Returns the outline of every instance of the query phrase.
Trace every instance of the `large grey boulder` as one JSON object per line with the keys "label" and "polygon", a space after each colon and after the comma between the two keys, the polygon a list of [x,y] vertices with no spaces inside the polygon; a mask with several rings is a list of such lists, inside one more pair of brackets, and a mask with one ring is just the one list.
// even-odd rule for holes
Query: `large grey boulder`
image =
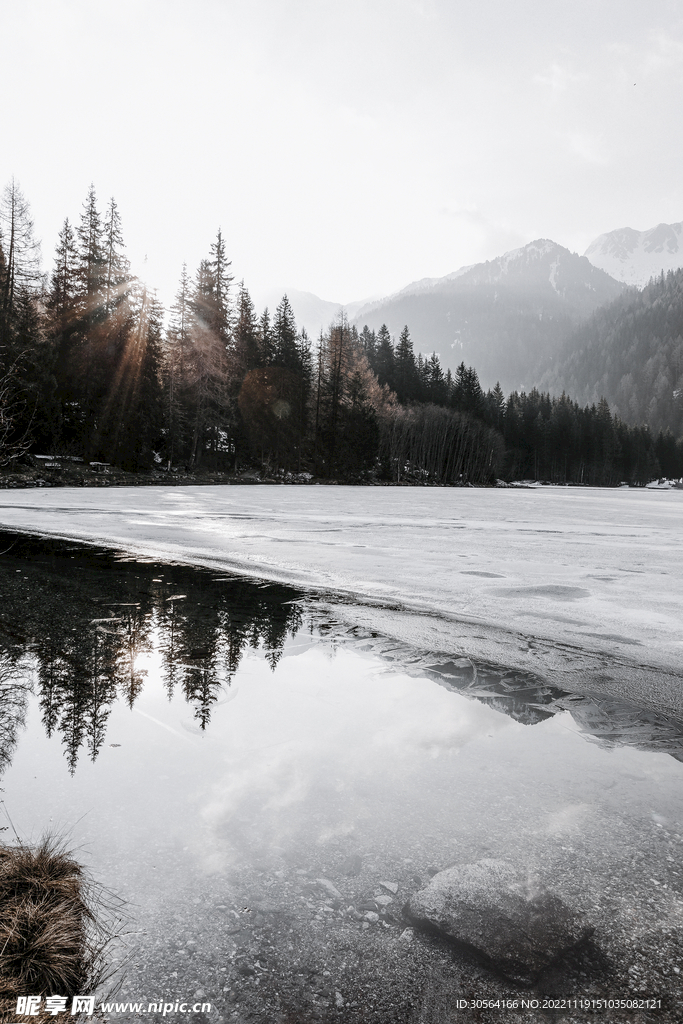
{"label": "large grey boulder", "polygon": [[407,915],[416,927],[438,933],[482,958],[488,966],[511,980],[524,985],[532,985],[547,967],[590,936],[593,930],[581,915],[573,912],[557,895],[539,887],[526,872],[503,860],[483,859],[475,863],[455,866],[435,874],[429,883],[411,897],[406,908]]}

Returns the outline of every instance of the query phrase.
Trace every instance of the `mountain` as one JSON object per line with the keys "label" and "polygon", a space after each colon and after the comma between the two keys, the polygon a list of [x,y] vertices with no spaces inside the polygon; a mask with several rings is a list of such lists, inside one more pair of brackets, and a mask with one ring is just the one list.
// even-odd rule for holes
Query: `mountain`
{"label": "mountain", "polygon": [[592,264],[624,283],[641,287],[645,286],[652,277],[657,276],[663,271],[674,270],[683,266],[683,222],[671,224],[660,224],[646,231],[638,231],[628,227],[615,230],[601,235],[593,241],[584,254]]}
{"label": "mountain", "polygon": [[441,278],[419,280],[385,299],[362,306],[353,320],[359,328],[366,324],[376,331],[384,322],[395,337],[408,324],[415,350],[426,354],[437,353],[443,367],[454,370],[461,361],[474,366],[485,389],[499,381],[506,392],[531,385],[540,362],[552,356],[563,342],[595,309],[617,297],[626,287],[583,258],[551,241],[543,238],[488,262],[467,267]]}
{"label": "mountain", "polygon": [[564,391],[581,404],[597,404],[604,395],[614,413],[631,425],[648,424],[653,431],[670,430],[675,437],[683,436],[683,268],[656,278],[641,291],[630,289],[612,303],[600,309],[565,341],[551,367],[535,381],[539,389],[557,394]]}

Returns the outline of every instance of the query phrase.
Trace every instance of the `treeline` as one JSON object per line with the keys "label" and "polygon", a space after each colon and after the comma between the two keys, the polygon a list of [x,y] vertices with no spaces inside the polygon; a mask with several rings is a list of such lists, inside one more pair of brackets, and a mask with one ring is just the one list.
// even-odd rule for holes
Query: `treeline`
{"label": "treeline", "polygon": [[314,341],[298,326],[286,295],[274,311],[257,312],[244,282],[235,283],[221,230],[192,278],[184,266],[169,316],[143,282],[132,275],[125,251],[118,208],[113,198],[102,217],[91,186],[77,225],[62,224],[50,278],[43,277],[28,206],[14,181],[5,189],[0,210],[0,459],[4,464],[30,451],[111,463],[133,472],[151,469],[232,472],[259,465],[272,477],[303,472],[330,479],[439,483],[490,483],[501,477],[538,477],[554,481],[608,484],[624,480],[641,483],[660,473],[683,476],[683,452],[672,436],[654,440],[646,428],[630,428],[612,417],[606,403],[583,408],[565,398],[552,399],[535,391],[506,398],[499,385],[484,394],[474,369],[461,364],[455,373],[443,370],[437,356],[415,355],[407,326],[395,343],[385,325],[376,332],[351,326],[343,315]]}
{"label": "treeline", "polygon": [[631,427],[612,415],[607,400],[601,399],[597,406],[582,406],[563,395],[558,398],[533,390],[528,394],[511,394],[499,421],[506,445],[506,479],[538,479],[555,483],[575,483],[602,486],[616,485],[622,482],[642,485],[662,475],[672,478],[683,477],[683,442],[675,440],[670,434],[661,434],[654,438],[647,426]]}

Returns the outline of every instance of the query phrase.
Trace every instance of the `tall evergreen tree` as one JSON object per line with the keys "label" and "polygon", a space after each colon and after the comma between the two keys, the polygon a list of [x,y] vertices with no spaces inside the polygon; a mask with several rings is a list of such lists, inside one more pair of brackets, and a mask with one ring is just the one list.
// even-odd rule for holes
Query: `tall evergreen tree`
{"label": "tall evergreen tree", "polygon": [[438,405],[446,405],[448,401],[448,386],[437,354],[433,353],[431,357],[425,361],[425,369],[428,387],[428,401]]}
{"label": "tall evergreen tree", "polygon": [[241,379],[251,370],[260,365],[261,357],[259,346],[259,327],[256,316],[254,304],[243,280],[240,285],[237,302],[235,329],[235,352],[238,372]]}
{"label": "tall evergreen tree", "polygon": [[404,404],[418,398],[418,375],[412,343],[409,330],[406,324],[401,332],[394,356],[394,388],[399,401]]}
{"label": "tall evergreen tree", "polygon": [[374,330],[370,330],[369,326],[365,324],[360,334],[360,345],[372,367],[376,353],[377,339]]}
{"label": "tall evergreen tree", "polygon": [[192,341],[192,331],[194,324],[191,281],[187,269],[187,265],[183,263],[179,285],[175,296],[175,300],[170,309],[170,317],[167,337],[169,348],[173,351],[179,377],[179,382],[181,385],[185,374],[185,368]]}
{"label": "tall evergreen tree", "polygon": [[485,418],[489,424],[498,430],[503,430],[506,400],[499,381],[494,388],[487,392],[485,406]]}
{"label": "tall evergreen tree", "polygon": [[201,262],[197,277],[194,300],[196,318],[213,336],[216,342],[227,349],[232,339],[232,318],[230,288],[234,277],[228,272],[231,264],[227,258],[224,239],[219,228],[215,242],[211,244],[209,258]]}
{"label": "tall evergreen tree", "polygon": [[484,414],[484,395],[480,385],[476,370],[472,367],[468,367],[462,362],[457,368],[454,380],[452,395],[452,402],[455,409],[479,417]]}
{"label": "tall evergreen tree", "polygon": [[371,364],[381,385],[387,385],[390,389],[395,390],[395,361],[394,350],[390,334],[386,325],[382,324],[377,334],[377,340],[375,362]]}
{"label": "tall evergreen tree", "polygon": [[77,227],[78,252],[80,263],[81,291],[83,298],[84,310],[89,320],[89,325],[102,318],[102,305],[106,298],[106,270],[107,266],[106,253],[103,242],[103,231],[100,214],[97,208],[97,201],[94,186],[91,184],[84,205],[79,226]]}
{"label": "tall evergreen tree", "polygon": [[168,469],[178,459],[187,454],[189,443],[187,432],[189,416],[188,374],[191,363],[193,320],[192,287],[186,264],[183,263],[179,285],[171,309],[162,364],[164,403],[165,454]]}
{"label": "tall evergreen tree", "polygon": [[219,229],[216,242],[212,244],[210,258],[201,262],[197,275],[192,305],[195,319],[192,334],[192,353],[188,392],[192,429],[188,461],[192,468],[199,467],[208,451],[215,467],[228,454],[233,452],[234,444],[232,437],[236,419],[236,409],[233,384],[235,371],[229,288],[233,279],[229,272],[230,264],[226,257],[224,241]]}
{"label": "tall evergreen tree", "polygon": [[121,288],[130,278],[130,264],[123,254],[124,245],[121,230],[121,220],[116,202],[112,196],[108,207],[103,228],[102,241],[103,253],[105,265],[104,270],[104,292],[105,310],[107,314],[121,296]]}
{"label": "tall evergreen tree", "polygon": [[136,471],[151,468],[159,457],[158,450],[161,445],[163,417],[163,398],[161,376],[164,308],[156,297],[143,285],[135,305],[136,322],[131,335],[127,371],[122,381],[125,388],[128,410],[121,435],[119,461],[124,467]]}
{"label": "tall evergreen tree", "polygon": [[272,329],[272,336],[273,354],[272,363],[299,373],[301,366],[297,342],[297,328],[293,310],[286,295],[284,295],[275,312]]}
{"label": "tall evergreen tree", "polygon": [[46,305],[46,331],[52,351],[56,384],[56,396],[60,407],[59,430],[47,447],[50,451],[58,451],[61,446],[66,451],[81,432],[79,406],[81,382],[78,369],[79,323],[81,314],[80,297],[80,267],[75,234],[67,217],[60,232],[55,252],[55,260]]}
{"label": "tall evergreen tree", "polygon": [[51,327],[61,334],[75,321],[79,279],[79,265],[75,234],[67,217],[60,232],[55,252],[55,265],[52,273],[47,305],[50,315]]}
{"label": "tall evergreen tree", "polygon": [[269,311],[266,306],[259,320],[258,329],[258,333],[260,356],[260,363],[264,366],[272,365],[275,353],[274,348],[273,332],[271,326]]}

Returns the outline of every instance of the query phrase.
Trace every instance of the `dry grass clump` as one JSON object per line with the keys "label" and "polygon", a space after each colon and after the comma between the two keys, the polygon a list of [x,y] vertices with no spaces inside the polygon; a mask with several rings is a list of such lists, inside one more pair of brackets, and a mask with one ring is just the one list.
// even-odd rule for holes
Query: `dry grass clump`
{"label": "dry grass clump", "polygon": [[85,872],[59,840],[47,836],[35,848],[22,844],[11,847],[0,847],[0,1021],[8,1012],[14,1020],[17,997],[29,995],[57,995],[68,997],[91,994],[104,979],[107,949],[113,937],[110,925],[114,907],[110,897],[90,881]]}

